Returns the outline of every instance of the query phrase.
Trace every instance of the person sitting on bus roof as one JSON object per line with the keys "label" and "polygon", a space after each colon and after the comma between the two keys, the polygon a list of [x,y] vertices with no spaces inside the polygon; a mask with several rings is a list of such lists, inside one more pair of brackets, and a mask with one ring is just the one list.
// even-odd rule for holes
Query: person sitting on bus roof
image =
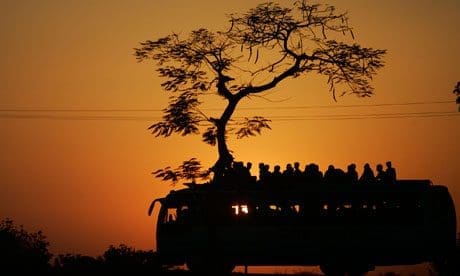
{"label": "person sitting on bus roof", "polygon": [[321,184],[323,181],[323,175],[322,171],[319,170],[319,165],[315,164],[316,163],[311,163],[311,174],[313,177],[313,184]]}
{"label": "person sitting on bus roof", "polygon": [[227,189],[233,190],[234,189],[238,189],[244,186],[245,183],[247,182],[246,179],[244,171],[245,170],[243,162],[238,161],[234,161],[231,166],[225,172],[223,179],[223,186]]}
{"label": "person sitting on bus roof", "polygon": [[298,162],[294,162],[294,175],[297,179],[301,179],[303,175],[303,173],[300,169],[300,163]]}
{"label": "person sitting on bus roof", "polygon": [[300,163],[298,162],[294,162],[294,169],[293,184],[296,189],[300,188],[301,183],[305,182],[304,181],[304,174],[301,170],[300,167]]}
{"label": "person sitting on bus roof", "polygon": [[269,180],[270,180],[272,176],[272,172],[270,170],[270,166],[269,164],[265,164],[264,169],[265,174],[266,172],[266,179]]}
{"label": "person sitting on bus roof", "polygon": [[218,184],[223,185],[221,186],[227,189],[233,189],[237,179],[235,167],[235,162],[233,162],[231,166],[225,169],[223,176],[219,181]]}
{"label": "person sitting on bus roof", "polygon": [[278,188],[282,181],[282,176],[281,169],[279,165],[275,165],[274,170],[271,175],[271,181],[270,181],[274,186],[271,187],[276,187]]}
{"label": "person sitting on bus roof", "polygon": [[256,183],[257,177],[252,175],[250,171],[251,171],[252,165],[251,161],[246,163],[246,168],[248,179],[251,183]]}
{"label": "person sitting on bus roof", "polygon": [[275,165],[272,174],[273,177],[278,177],[278,178],[282,176],[281,169],[280,165]]}
{"label": "person sitting on bus roof", "polygon": [[362,174],[360,178],[359,179],[359,183],[362,184],[371,184],[375,183],[375,178],[374,173],[369,164],[370,163],[366,163],[364,166],[364,169]]}
{"label": "person sitting on bus roof", "polygon": [[269,171],[269,164],[259,163],[259,182],[263,184],[268,182],[271,176],[271,174]]}
{"label": "person sitting on bus roof", "polygon": [[358,174],[356,170],[356,164],[352,163],[353,164],[348,165],[346,174],[347,180],[347,182],[353,185],[357,184],[358,182]]}
{"label": "person sitting on bus roof", "polygon": [[240,162],[234,162],[233,165],[234,172],[235,176],[233,180],[234,181],[236,182],[233,184],[241,188],[246,187],[247,189],[247,185],[252,182],[252,180],[250,172],[248,168],[244,166],[244,162],[238,161]]}
{"label": "person sitting on bus roof", "polygon": [[392,166],[392,165],[391,161],[387,161],[386,164],[387,168],[385,172],[386,174],[387,179],[387,183],[392,184],[396,184],[396,171]]}
{"label": "person sitting on bus roof", "polygon": [[252,179],[251,173],[250,171],[252,167],[252,163],[251,162],[247,162],[245,167],[243,164],[241,165],[242,173],[245,179],[246,178],[248,181]]}
{"label": "person sitting on bus roof", "polygon": [[327,184],[331,184],[335,182],[335,168],[332,164],[328,166],[328,168],[324,174],[324,182]]}
{"label": "person sitting on bus roof", "polygon": [[305,182],[309,185],[316,182],[314,180],[314,174],[315,176],[313,164],[312,162],[311,164],[305,165],[305,168],[303,174],[303,178]]}
{"label": "person sitting on bus roof", "polygon": [[285,179],[289,181],[289,180],[293,178],[294,174],[294,169],[292,165],[293,164],[288,163],[286,166],[286,168],[283,172],[283,175]]}
{"label": "person sitting on bus roof", "polygon": [[264,169],[265,165],[263,162],[260,162],[258,165],[259,173],[258,180],[261,181],[262,181],[264,173]]}
{"label": "person sitting on bus roof", "polygon": [[347,177],[346,173],[341,169],[340,168],[336,168],[334,172],[334,183],[339,184],[345,184],[349,183]]}
{"label": "person sitting on bus roof", "polygon": [[383,166],[382,164],[378,164],[376,167],[377,174],[376,177],[377,182],[381,184],[387,183],[386,174],[384,170],[383,171]]}

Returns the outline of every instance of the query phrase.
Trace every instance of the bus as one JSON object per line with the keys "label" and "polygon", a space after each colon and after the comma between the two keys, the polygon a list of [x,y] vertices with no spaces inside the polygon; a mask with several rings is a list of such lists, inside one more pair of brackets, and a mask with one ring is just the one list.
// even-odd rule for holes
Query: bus
{"label": "bus", "polygon": [[366,185],[320,185],[291,189],[270,189],[259,186],[248,188],[224,189],[208,184],[195,185],[185,189],[170,192],[165,198],[154,199],[147,213],[151,215],[155,205],[160,204],[157,220],[157,252],[163,264],[186,265],[191,271],[202,272],[230,273],[236,265],[246,266],[271,265],[294,265],[317,266],[327,275],[360,274],[373,270],[375,266],[416,264],[424,262],[443,262],[456,248],[456,219],[454,203],[446,186],[434,185],[428,180],[399,180],[393,185],[384,184]]}

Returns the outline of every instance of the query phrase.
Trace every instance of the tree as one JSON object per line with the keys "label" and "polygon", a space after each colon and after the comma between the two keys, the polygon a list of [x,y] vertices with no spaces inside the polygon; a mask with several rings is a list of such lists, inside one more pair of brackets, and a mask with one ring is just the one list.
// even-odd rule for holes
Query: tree
{"label": "tree", "polygon": [[459,105],[459,112],[460,110],[460,81],[458,82],[457,83],[453,91],[453,93],[457,95],[456,103]]}
{"label": "tree", "polygon": [[[232,163],[233,157],[227,145],[227,137],[232,134],[239,138],[249,137],[260,133],[264,129],[270,129],[270,120],[260,116],[250,117],[238,122],[232,121],[232,116],[241,100],[266,92],[285,80],[315,73],[326,76],[333,99],[338,95],[353,94],[365,98],[374,94],[370,82],[376,71],[384,65],[383,58],[385,50],[365,48],[355,43],[347,43],[336,39],[354,40],[353,28],[349,26],[347,13],[339,13],[333,6],[314,4],[310,4],[305,0],[295,2],[292,8],[282,7],[278,4],[271,2],[261,4],[241,15],[233,14],[229,15],[229,29],[225,31],[213,31],[202,28],[191,32],[188,37],[183,38],[178,34],[174,33],[156,40],[148,40],[140,43],[140,47],[135,49],[135,55],[138,61],[152,60],[156,65],[159,76],[166,80],[160,85],[171,94],[169,105],[163,110],[164,114],[162,120],[149,127],[156,136],[168,137],[174,133],[184,135],[201,134],[205,143],[218,147],[218,159],[211,169],[214,174],[214,178],[222,176]],[[211,92],[227,101],[219,117],[209,117],[200,109],[201,97]],[[168,170],[158,170],[155,175],[164,178]]]}
{"label": "tree", "polygon": [[0,223],[0,272],[7,273],[3,275],[19,274],[28,272],[41,273],[47,273],[50,267],[48,262],[53,255],[49,253],[48,248],[49,244],[41,231],[35,233],[31,233],[25,230],[22,225],[18,228],[11,219],[3,219]]}

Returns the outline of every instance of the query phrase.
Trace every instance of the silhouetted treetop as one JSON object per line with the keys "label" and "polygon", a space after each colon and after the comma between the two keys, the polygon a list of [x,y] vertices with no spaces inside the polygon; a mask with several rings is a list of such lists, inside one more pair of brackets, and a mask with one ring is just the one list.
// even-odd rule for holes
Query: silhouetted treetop
{"label": "silhouetted treetop", "polygon": [[7,218],[0,221],[0,271],[12,274],[17,273],[33,272],[36,273],[46,273],[49,268],[49,261],[53,255],[48,251],[49,243],[44,235],[41,231],[33,232],[26,231],[22,225],[18,227],[14,224],[13,220]]}
{"label": "silhouetted treetop", "polygon": [[[311,72],[326,76],[333,99],[336,100],[336,95],[354,94],[361,97],[372,96],[373,90],[370,81],[380,67],[384,66],[383,58],[385,50],[366,48],[354,43],[347,43],[354,39],[353,29],[349,26],[347,13],[338,13],[333,6],[312,4],[304,0],[295,2],[290,9],[273,2],[263,3],[245,13],[229,15],[229,29],[221,31],[213,31],[203,28],[193,31],[186,37],[174,33],[158,39],[141,42],[139,48],[135,48],[135,55],[138,61],[152,60],[157,68],[158,75],[164,79],[161,86],[170,93],[170,101],[161,121],[149,127],[156,136],[168,137],[174,133],[185,135],[202,133],[204,142],[218,147],[219,158],[213,168],[214,175],[221,175],[223,171],[231,165],[233,157],[227,146],[227,135],[232,134],[239,138],[260,134],[263,129],[270,129],[269,120],[261,116],[247,117],[241,122],[232,122],[232,117],[241,99],[270,90],[286,79],[299,77]],[[208,116],[199,108],[202,102],[200,97],[212,93],[227,101],[219,117]],[[226,128],[230,122],[237,127]]]}
{"label": "silhouetted treetop", "polygon": [[272,80],[257,87],[245,87],[250,93],[263,91],[273,87],[280,81],[289,76],[298,77],[303,73],[313,71],[328,76],[331,90],[335,98],[335,88],[337,84],[348,84],[348,90],[342,91],[354,93],[360,96],[368,96],[373,93],[369,81],[379,68],[383,66],[382,57],[386,50],[376,50],[369,48],[363,48],[357,44],[348,44],[328,38],[329,34],[335,38],[337,33],[354,37],[352,29],[348,24],[348,17],[346,13],[337,14],[333,6],[323,5],[310,5],[305,1],[300,1],[295,4],[295,9],[283,8],[274,3],[268,3],[262,4],[241,16],[231,15],[232,28],[229,32],[230,36],[237,44],[241,45],[241,51],[245,48],[249,51],[249,58],[258,63],[261,54],[267,54],[272,55],[278,52],[279,56],[277,60],[250,72],[252,76],[263,72],[275,74]]}

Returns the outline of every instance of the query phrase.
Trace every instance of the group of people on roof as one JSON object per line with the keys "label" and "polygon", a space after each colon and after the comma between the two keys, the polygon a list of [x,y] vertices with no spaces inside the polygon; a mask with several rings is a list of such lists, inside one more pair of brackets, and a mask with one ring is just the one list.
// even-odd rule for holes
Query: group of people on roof
{"label": "group of people on roof", "polygon": [[304,170],[301,170],[299,161],[292,164],[288,163],[283,171],[279,165],[275,165],[270,171],[270,165],[263,163],[259,163],[258,167],[259,171],[258,177],[252,175],[251,170],[253,166],[251,162],[247,162],[246,165],[242,162],[233,162],[232,167],[224,173],[223,181],[226,186],[241,186],[242,183],[260,184],[267,187],[274,187],[282,185],[287,188],[291,185],[317,184],[334,185],[341,185],[345,184],[358,185],[362,185],[383,184],[392,185],[396,184],[396,170],[392,165],[391,161],[387,161],[385,170],[382,164],[376,165],[376,174],[368,163],[364,165],[362,174],[359,176],[356,168],[356,164],[353,163],[347,166],[347,170],[345,171],[332,165],[328,166],[327,170],[323,173],[317,164],[312,163],[305,166]]}

